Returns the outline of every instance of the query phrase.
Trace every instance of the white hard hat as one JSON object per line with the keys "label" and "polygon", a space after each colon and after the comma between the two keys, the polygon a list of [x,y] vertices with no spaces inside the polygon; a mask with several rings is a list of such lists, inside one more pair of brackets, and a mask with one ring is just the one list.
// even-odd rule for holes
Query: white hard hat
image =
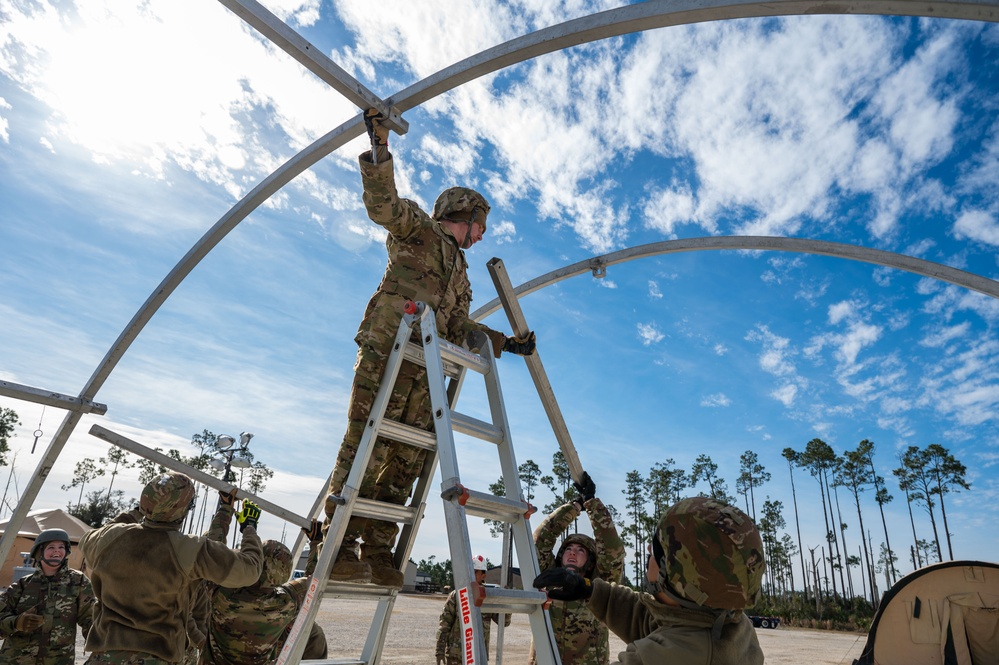
{"label": "white hard hat", "polygon": [[472,556],[473,570],[480,571],[487,571],[488,569],[487,563],[485,558],[480,555]]}

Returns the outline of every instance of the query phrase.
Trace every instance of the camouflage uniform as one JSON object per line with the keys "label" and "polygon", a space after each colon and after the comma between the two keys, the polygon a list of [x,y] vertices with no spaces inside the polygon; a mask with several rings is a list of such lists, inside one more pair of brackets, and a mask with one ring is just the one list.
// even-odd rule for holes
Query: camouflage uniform
{"label": "camouflage uniform", "polygon": [[[473,293],[467,276],[467,262],[452,233],[441,223],[438,209],[432,218],[413,201],[399,197],[395,187],[392,157],[385,148],[379,148],[378,164],[372,163],[370,151],[359,157],[363,188],[363,200],[371,220],[388,231],[386,242],[388,261],[381,283],[369,301],[355,339],[359,347],[348,409],[348,426],[338,454],[329,489],[331,494],[340,494],[351,469],[407,301],[423,301],[433,308],[440,337],[456,344],[463,344],[471,333],[482,330],[490,339],[496,356],[501,355],[505,336],[467,318]],[[426,451],[379,437],[372,451],[368,469],[359,489],[360,496],[401,505],[405,503],[422,468]],[[425,368],[404,361],[386,411],[386,417],[420,429],[432,430],[432,420]],[[351,518],[341,547],[351,549],[363,533],[365,556],[389,554],[399,529],[395,523]],[[448,201],[449,209],[471,208],[471,200]],[[325,512],[331,517],[335,506],[328,502]]]}
{"label": "camouflage uniform", "polygon": [[[595,538],[580,534],[569,535],[563,542],[557,554],[553,553],[557,539],[579,514],[576,504],[571,502],[560,506],[539,525],[534,535],[539,561],[539,568],[543,571],[561,565],[562,556],[568,544],[577,543],[586,548],[588,553],[587,569],[584,576],[590,579],[603,579],[616,582],[621,580],[625,563],[625,549],[609,511],[597,497],[583,504],[592,525]],[[584,601],[563,601],[553,600],[549,611],[556,643],[563,665],[606,665],[610,660],[608,627],[592,614]],[[536,655],[532,645],[530,663],[536,663]]]}
{"label": "camouflage uniform", "polygon": [[650,589],[673,603],[662,602],[655,596],[598,580],[594,582],[588,604],[589,610],[629,645],[619,656],[618,663],[629,665],[642,663],[695,662],[710,665],[757,665],[765,662],[755,630],[743,609],[754,605],[759,596],[764,568],[762,541],[754,522],[739,509],[706,497],[684,499],[669,509],[662,519],[653,541],[653,554],[659,565],[659,577]]}
{"label": "camouflage uniform", "polygon": [[[291,553],[285,545],[269,539],[263,546],[264,566],[259,578],[253,585],[237,589],[217,588],[211,593],[211,617],[206,648],[202,650],[200,663],[204,665],[266,665],[277,658],[304,601],[317,560],[320,541],[310,542],[310,554],[306,569],[307,576],[288,581],[293,568]],[[327,655],[326,637],[319,625],[314,623],[302,659],[324,659]],[[226,538],[233,509],[231,505],[221,504],[209,535],[223,542]]]}
{"label": "camouflage uniform", "polygon": [[252,525],[245,528],[240,551],[234,551],[207,538],[183,535],[179,531],[194,496],[193,482],[182,474],[172,472],[160,475],[145,486],[140,499],[140,508],[144,516],[141,524],[113,523],[85,534],[80,544],[90,570],[95,594],[99,602],[94,611],[94,624],[87,637],[87,650],[94,652],[89,663],[131,663],[142,658],[146,665],[158,663],[179,663],[183,661],[188,641],[188,619],[194,607],[197,588],[203,579],[233,587],[249,584],[258,579],[262,566],[261,542]]}
{"label": "camouflage uniform", "polygon": [[[7,665],[73,665],[75,660],[76,628],[78,624],[85,635],[91,626],[94,597],[89,579],[82,572],[69,568],[65,563],[51,578],[39,570],[11,584],[0,597],[0,636],[4,640],[0,652],[0,663]],[[44,623],[40,629],[31,633],[18,632],[15,627],[17,616],[35,607],[36,613],[44,617]]]}
{"label": "camouflage uniform", "polygon": [[[435,654],[438,661],[443,658],[447,665],[463,665],[463,642],[460,630],[460,619],[457,600],[457,590],[453,590],[449,594],[440,617],[438,629],[436,635],[436,645]],[[483,623],[483,640],[488,653],[490,633],[490,621],[499,624],[499,615],[495,613],[482,615]],[[511,615],[506,614],[504,626],[509,626],[511,622]]]}

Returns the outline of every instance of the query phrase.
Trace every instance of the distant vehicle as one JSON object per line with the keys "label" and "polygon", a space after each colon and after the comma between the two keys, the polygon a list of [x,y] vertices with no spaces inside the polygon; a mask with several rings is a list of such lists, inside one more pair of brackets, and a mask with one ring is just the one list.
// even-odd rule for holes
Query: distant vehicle
{"label": "distant vehicle", "polygon": [[754,627],[761,628],[759,627],[765,628],[776,629],[780,622],[780,617],[750,615],[749,617],[752,622]]}

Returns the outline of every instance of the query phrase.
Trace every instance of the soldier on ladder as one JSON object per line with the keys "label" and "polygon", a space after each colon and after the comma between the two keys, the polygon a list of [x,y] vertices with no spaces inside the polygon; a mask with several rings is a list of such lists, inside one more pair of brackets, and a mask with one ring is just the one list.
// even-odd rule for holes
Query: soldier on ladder
{"label": "soldier on ladder", "polygon": [[[365,117],[373,148],[359,157],[364,190],[363,199],[370,218],[389,232],[387,240],[388,262],[383,280],[368,304],[355,340],[359,347],[348,409],[348,425],[331,478],[329,492],[335,498],[343,491],[378,389],[402,314],[403,305],[409,300],[426,302],[435,312],[438,330],[443,338],[460,345],[476,330],[487,334],[496,357],[504,351],[527,356],[535,351],[534,332],[517,339],[468,319],[472,295],[464,252],[483,237],[489,206],[484,197],[472,189],[453,186],[438,197],[431,218],[413,201],[399,198],[395,187],[392,158],[387,145],[388,129],[381,125],[379,112],[370,108]],[[330,578],[336,581],[374,584],[399,588],[403,583],[403,574],[393,559],[392,551],[399,529],[395,523],[351,516]],[[405,504],[421,471],[427,451],[379,437],[358,493],[361,497],[398,505]],[[385,417],[424,430],[433,429],[425,367],[406,362],[401,367]],[[332,499],[326,502],[327,528],[336,506]],[[364,540],[358,556],[357,540]]]}

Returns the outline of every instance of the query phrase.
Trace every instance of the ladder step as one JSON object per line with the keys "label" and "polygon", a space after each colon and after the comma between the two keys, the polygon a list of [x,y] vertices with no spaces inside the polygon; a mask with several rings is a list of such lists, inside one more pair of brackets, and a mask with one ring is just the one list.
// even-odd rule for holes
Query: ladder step
{"label": "ladder step", "polygon": [[491,424],[457,412],[451,411],[452,428],[456,431],[486,441],[496,444],[502,443],[504,436],[503,431]]}
{"label": "ladder step", "polygon": [[[480,356],[440,338],[439,340],[443,371],[446,377],[455,379],[459,377],[462,368],[467,368],[484,375],[489,371],[489,363]],[[418,345],[410,341],[403,353],[405,359],[420,366],[426,366],[425,351]]]}
{"label": "ladder step", "polygon": [[368,665],[367,660],[357,659],[333,659],[331,660],[313,660],[305,661],[312,665]]}
{"label": "ladder step", "polygon": [[524,519],[529,514],[534,512],[534,508],[524,502],[473,490],[458,485],[442,492],[442,499],[449,501],[455,501],[464,506],[466,514],[509,523],[513,523]]}
{"label": "ladder step", "polygon": [[363,498],[356,498],[352,515],[366,518],[370,518],[402,524],[413,524],[418,516],[416,507],[404,506]]}
{"label": "ladder step", "polygon": [[398,596],[399,589],[374,585],[375,584],[360,584],[341,582],[330,580],[327,585],[323,595],[324,598],[354,598],[359,599],[382,598],[393,598]]}
{"label": "ladder step", "polygon": [[[426,360],[423,348],[419,345],[413,342],[409,342],[404,350],[403,355],[406,360],[420,366],[426,367]],[[442,365],[445,376],[456,380],[459,376],[462,368],[458,365],[452,362],[444,362]]]}
{"label": "ladder step", "polygon": [[518,614],[525,614],[534,612],[541,608],[548,600],[547,594],[534,590],[509,589],[485,587],[486,594],[482,601],[480,608],[483,613]]}
{"label": "ladder step", "polygon": [[472,370],[484,375],[489,372],[490,366],[487,360],[476,354],[461,347],[440,338],[439,343],[439,348],[442,359],[442,364],[452,363]]}
{"label": "ladder step", "polygon": [[384,436],[393,440],[409,444],[409,445],[431,451],[436,449],[437,443],[435,434],[430,432],[394,421],[383,418],[378,433],[379,436]]}

